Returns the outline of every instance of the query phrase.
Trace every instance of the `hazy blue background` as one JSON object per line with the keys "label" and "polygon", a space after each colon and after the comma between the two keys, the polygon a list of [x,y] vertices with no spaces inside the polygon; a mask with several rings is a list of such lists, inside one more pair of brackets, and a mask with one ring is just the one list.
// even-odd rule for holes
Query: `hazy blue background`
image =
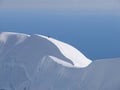
{"label": "hazy blue background", "polygon": [[72,45],[78,49],[83,53],[89,58],[95,60],[95,59],[108,58],[113,58],[120,57],[120,2],[117,0],[1,0],[0,3],[0,30],[1,32],[6,31],[18,32],[30,34],[41,34],[53,37],[57,39],[68,43]]}

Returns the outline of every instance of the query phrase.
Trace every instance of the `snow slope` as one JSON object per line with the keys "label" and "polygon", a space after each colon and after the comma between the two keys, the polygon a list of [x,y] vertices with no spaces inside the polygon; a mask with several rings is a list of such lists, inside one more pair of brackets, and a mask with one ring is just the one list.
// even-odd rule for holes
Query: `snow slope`
{"label": "snow slope", "polygon": [[102,60],[91,61],[80,52],[72,46],[69,45],[60,41],[53,39],[53,38],[35,34],[33,35],[28,35],[19,33],[7,32],[1,32],[0,35],[0,90],[120,90],[120,85],[119,87],[120,81],[119,77],[120,75],[120,71],[118,70],[120,67],[120,59]]}
{"label": "snow slope", "polygon": [[80,52],[75,48],[72,46],[68,44],[62,42],[49,37],[50,38],[40,35],[37,36],[43,37],[55,44],[63,55],[69,59],[73,62],[74,66],[79,67],[85,67],[91,63],[92,61],[87,58]]}

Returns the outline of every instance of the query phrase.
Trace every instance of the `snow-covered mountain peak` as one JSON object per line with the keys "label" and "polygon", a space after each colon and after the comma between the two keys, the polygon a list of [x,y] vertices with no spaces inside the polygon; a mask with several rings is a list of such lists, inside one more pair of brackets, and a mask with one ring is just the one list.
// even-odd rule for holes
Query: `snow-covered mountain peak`
{"label": "snow-covered mountain peak", "polygon": [[[21,50],[25,47],[26,53],[25,52],[24,55],[31,54],[27,51],[33,52],[34,53],[31,53],[33,55],[39,55],[40,58],[41,56],[41,58],[45,56],[53,56],[62,60],[66,61],[66,62],[71,64],[75,67],[83,67],[81,68],[88,66],[91,62],[92,61],[87,58],[80,52],[72,46],[57,40],[50,37],[35,34],[31,35],[24,34],[11,32],[3,32],[1,33],[0,34],[0,42],[3,43],[4,43],[4,45],[0,44],[2,45],[1,48],[1,52],[2,54],[2,50],[6,53],[7,51],[7,54],[11,54],[12,54],[12,56],[19,58],[17,57],[19,56],[14,56],[14,54],[11,53],[15,52],[17,54],[18,52],[22,54],[21,55],[23,54],[22,52]],[[22,45],[25,45],[20,48],[22,49],[17,50],[18,47]],[[42,55],[42,56],[38,54],[40,53],[44,53],[44,55]],[[27,48],[28,47],[32,47],[28,50],[26,50]],[[11,57],[11,55],[8,55],[7,56]],[[8,50],[10,52],[8,53]],[[9,48],[9,50],[8,49],[6,48]]]}
{"label": "snow-covered mountain peak", "polygon": [[91,63],[93,61],[90,60],[82,54],[82,53],[72,46],[68,44],[58,40],[54,39],[53,38],[40,35],[37,35],[44,38],[50,41],[55,45],[56,45],[62,54],[73,62],[74,66],[79,67],[85,67]]}
{"label": "snow-covered mountain peak", "polygon": [[32,34],[34,35],[29,35],[17,33],[7,32],[2,32],[4,33],[0,33],[0,90],[120,90],[120,71],[118,70],[120,67],[120,58],[107,60],[106,59],[93,61],[93,62],[87,58],[79,51],[72,46],[63,42],[57,40],[50,37],[48,37],[40,35]]}

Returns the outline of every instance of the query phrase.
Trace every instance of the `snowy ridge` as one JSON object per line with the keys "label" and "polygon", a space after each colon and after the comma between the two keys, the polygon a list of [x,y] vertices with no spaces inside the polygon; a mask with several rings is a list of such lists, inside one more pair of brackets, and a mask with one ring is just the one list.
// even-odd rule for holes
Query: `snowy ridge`
{"label": "snowy ridge", "polygon": [[18,39],[17,44],[21,43],[27,36],[28,36],[30,35],[17,33],[11,32],[1,32],[0,35],[0,42],[6,43],[10,36],[16,36],[19,40]]}
{"label": "snowy ridge", "polygon": [[[15,44],[14,48],[17,44],[18,45],[22,43],[27,39],[31,37],[44,38],[46,38],[43,40],[47,40],[45,41],[50,42],[55,45],[62,55],[68,59],[67,62],[69,59],[69,63],[71,63],[75,66],[73,67],[82,67],[80,68],[88,66],[92,61],[85,57],[83,54],[73,47],[67,44],[60,41],[56,40],[52,38],[49,38],[45,36],[39,35],[31,35],[33,36],[29,35],[16,33],[8,32],[4,32],[0,34],[0,42],[7,43],[9,42],[9,39],[13,41],[10,41],[10,43],[13,42],[14,39]],[[42,43],[40,40],[38,41],[41,43]],[[37,47],[40,48],[42,47]],[[46,55],[47,57],[47,54]]]}
{"label": "snowy ridge", "polygon": [[63,55],[69,59],[73,62],[74,66],[79,67],[85,67],[89,65],[92,61],[87,58],[80,52],[75,48],[74,47],[62,42],[49,37],[50,38],[40,35],[37,36],[43,37],[47,39],[56,45]]}
{"label": "snowy ridge", "polygon": [[29,35],[17,33],[7,32],[3,32],[1,33],[0,34],[0,90],[120,90],[120,70],[119,72],[120,64],[120,58],[112,59],[107,59],[93,61],[93,62],[87,58],[80,52],[72,46],[69,45],[60,41],[54,39],[50,37],[49,38],[45,36],[39,35],[33,34],[35,35]]}

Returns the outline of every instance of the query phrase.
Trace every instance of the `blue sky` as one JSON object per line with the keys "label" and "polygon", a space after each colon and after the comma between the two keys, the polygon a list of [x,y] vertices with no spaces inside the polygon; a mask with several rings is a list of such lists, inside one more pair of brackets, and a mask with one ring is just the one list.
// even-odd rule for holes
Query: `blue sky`
{"label": "blue sky", "polygon": [[68,43],[74,46],[82,52],[88,57],[94,60],[96,59],[107,58],[111,58],[120,57],[120,39],[119,41],[120,35],[120,1],[118,0],[0,0],[0,31],[9,31],[26,33],[31,34],[37,33],[39,34],[48,35],[60,40]]}

